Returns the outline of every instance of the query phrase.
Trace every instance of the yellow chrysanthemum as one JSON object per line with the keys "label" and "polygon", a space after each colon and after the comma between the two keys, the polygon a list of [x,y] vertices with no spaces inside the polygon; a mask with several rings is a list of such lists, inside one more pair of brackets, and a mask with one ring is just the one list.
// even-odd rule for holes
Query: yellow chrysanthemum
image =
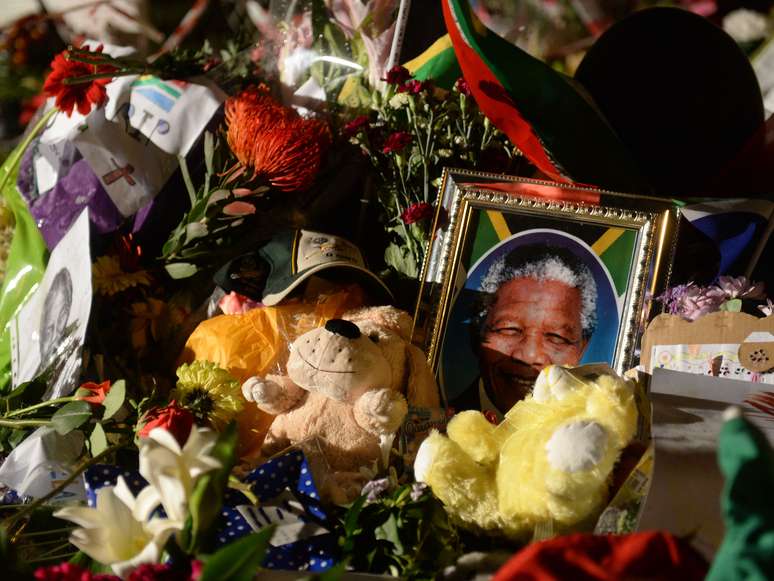
{"label": "yellow chrysanthemum", "polygon": [[207,423],[219,432],[242,409],[243,401],[241,397],[241,390],[239,382],[230,375],[227,371],[208,361],[196,361],[190,364],[183,364],[177,370],[178,381],[171,395],[178,403],[192,412],[198,423]]}
{"label": "yellow chrysanthemum", "polygon": [[150,285],[151,280],[149,274],[144,270],[128,273],[123,271],[117,257],[105,255],[98,258],[92,265],[93,279],[94,288],[97,293],[111,296],[126,289],[140,285]]}

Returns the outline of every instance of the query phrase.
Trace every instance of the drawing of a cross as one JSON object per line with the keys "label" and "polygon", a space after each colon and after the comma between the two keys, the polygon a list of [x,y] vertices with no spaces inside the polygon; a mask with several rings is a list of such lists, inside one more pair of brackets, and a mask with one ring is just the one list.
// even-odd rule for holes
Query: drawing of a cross
{"label": "drawing of a cross", "polygon": [[124,167],[120,167],[118,163],[111,156],[111,162],[117,168],[103,175],[102,178],[105,184],[109,185],[123,178],[125,179],[130,186],[136,185],[136,181],[130,176],[134,171],[133,165],[128,164]]}

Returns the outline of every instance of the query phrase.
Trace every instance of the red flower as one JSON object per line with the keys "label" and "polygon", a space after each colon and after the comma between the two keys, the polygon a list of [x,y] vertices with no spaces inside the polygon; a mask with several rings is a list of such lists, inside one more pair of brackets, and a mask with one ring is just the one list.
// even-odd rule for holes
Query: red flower
{"label": "red flower", "polygon": [[420,202],[410,205],[401,215],[401,219],[406,225],[410,224],[428,219],[433,215],[433,207],[428,202]]}
{"label": "red flower", "polygon": [[242,167],[241,174],[248,170],[256,177],[263,178],[279,190],[286,191],[304,190],[311,186],[322,164],[322,157],[331,142],[330,128],[323,121],[303,118],[294,110],[275,101],[264,87],[252,87],[227,100],[225,110],[228,127],[227,138],[229,146]]}
{"label": "red flower", "polygon": [[103,574],[95,575],[89,570],[68,562],[64,562],[59,564],[46,567],[40,567],[34,571],[34,579],[41,581],[120,581],[119,577]]}
{"label": "red flower", "polygon": [[[44,84],[43,90],[46,95],[56,97],[55,105],[69,116],[75,107],[81,115],[86,115],[92,110],[92,105],[103,106],[107,100],[107,96],[105,86],[113,79],[108,77],[70,84],[65,83],[65,79],[74,79],[100,73],[108,73],[115,72],[116,68],[106,65],[89,64],[72,60],[69,51],[65,50],[54,58],[51,64],[52,70]],[[95,49],[95,53],[102,53],[102,44]]]}
{"label": "red flower", "polygon": [[369,124],[369,119],[367,115],[362,115],[357,117],[345,125],[343,129],[343,132],[346,137],[351,137],[357,134],[361,129],[366,128]]}
{"label": "red flower", "polygon": [[400,86],[396,91],[400,93],[405,92],[412,94],[417,94],[430,87],[430,83],[421,81],[414,79],[412,79]]}
{"label": "red flower", "polygon": [[413,137],[408,132],[398,131],[388,136],[382,148],[383,153],[387,154],[400,151],[413,141]]}
{"label": "red flower", "polygon": [[471,97],[471,92],[470,87],[468,83],[464,77],[460,77],[455,84],[456,89],[462,94],[468,97]]}
{"label": "red flower", "polygon": [[148,437],[149,433],[155,428],[161,428],[170,432],[182,446],[187,440],[194,422],[193,414],[180,406],[173,400],[170,404],[162,408],[155,408],[149,411],[145,416],[145,423],[139,433],[139,437],[143,438]]}
{"label": "red flower", "polygon": [[396,85],[401,85],[411,77],[411,73],[404,67],[399,65],[396,65],[386,72],[386,76],[383,80],[389,84]]}
{"label": "red flower", "polygon": [[169,564],[142,564],[132,571],[128,577],[128,581],[188,581],[191,577],[186,571],[179,569],[173,569]]}
{"label": "red flower", "polygon": [[92,382],[88,382],[81,385],[79,389],[83,389],[91,393],[88,395],[82,395],[80,396],[76,395],[76,399],[81,400],[96,405],[102,405],[110,389],[111,385],[111,381],[105,381],[99,384]]}

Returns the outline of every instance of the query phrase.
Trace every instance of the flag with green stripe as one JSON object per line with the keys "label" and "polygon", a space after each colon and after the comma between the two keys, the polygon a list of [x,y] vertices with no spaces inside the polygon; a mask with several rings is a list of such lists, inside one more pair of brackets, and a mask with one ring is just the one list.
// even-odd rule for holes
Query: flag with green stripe
{"label": "flag with green stripe", "polygon": [[580,85],[487,29],[473,13],[467,0],[442,0],[447,29],[461,69],[481,110],[541,171],[555,180],[589,184],[622,191],[646,192],[651,189],[630,154]]}
{"label": "flag with green stripe", "polygon": [[433,43],[429,48],[416,58],[403,65],[416,79],[423,81],[430,80],[438,86],[447,90],[453,87],[457,79],[461,77],[462,73],[453,48],[450,36],[446,34]]}

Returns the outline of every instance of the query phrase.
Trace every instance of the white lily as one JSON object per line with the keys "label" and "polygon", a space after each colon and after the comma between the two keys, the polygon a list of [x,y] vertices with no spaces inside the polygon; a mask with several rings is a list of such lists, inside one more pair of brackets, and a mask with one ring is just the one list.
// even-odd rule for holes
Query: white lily
{"label": "white lily", "polygon": [[182,449],[172,433],[160,428],[152,429],[148,437],[141,442],[139,456],[139,472],[148,482],[157,502],[161,503],[168,517],[175,521],[184,522],[188,514],[188,504],[197,479],[202,475],[221,466],[219,461],[208,455],[214,446],[217,435],[210,430],[194,427]]}
{"label": "white lily", "polygon": [[119,477],[116,486],[100,488],[97,492],[96,508],[82,507],[65,507],[53,514],[57,517],[68,520],[80,526],[71,533],[70,542],[96,561],[110,566],[116,575],[125,576],[136,567],[142,564],[159,562],[164,546],[172,533],[182,528],[182,522],[156,517],[149,520],[150,515],[158,504],[150,488],[146,488],[135,498],[123,478]]}

